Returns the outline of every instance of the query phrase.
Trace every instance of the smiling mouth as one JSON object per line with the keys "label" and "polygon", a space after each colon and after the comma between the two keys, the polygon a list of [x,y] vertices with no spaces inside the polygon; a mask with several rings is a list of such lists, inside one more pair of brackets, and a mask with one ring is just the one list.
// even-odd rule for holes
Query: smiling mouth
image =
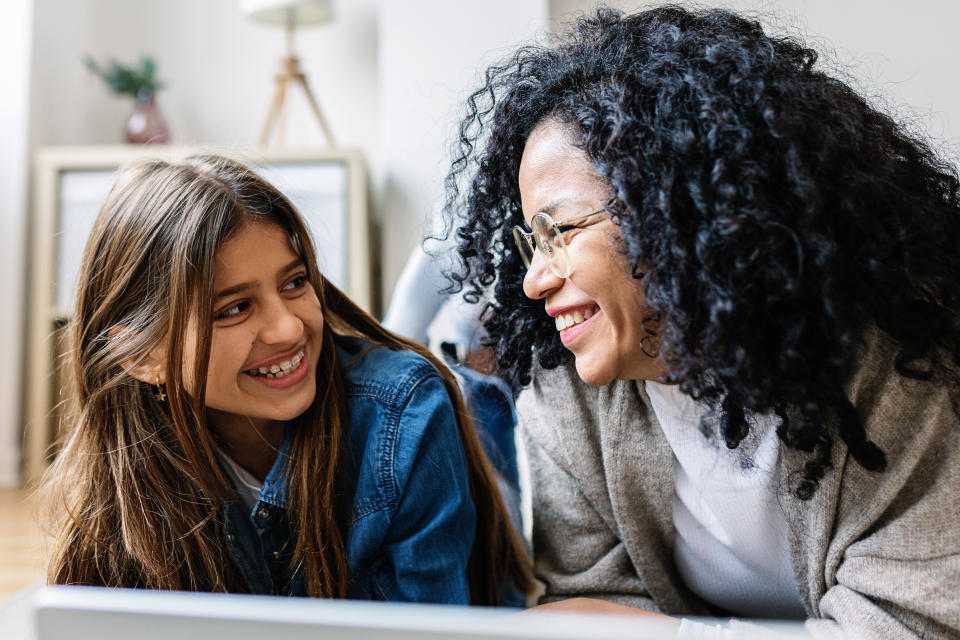
{"label": "smiling mouth", "polygon": [[557,331],[562,331],[586,321],[598,312],[599,308],[595,306],[590,309],[583,311],[578,310],[574,312],[558,314],[555,318],[555,322]]}
{"label": "smiling mouth", "polygon": [[293,357],[288,360],[274,364],[269,367],[260,367],[256,369],[247,370],[246,373],[252,376],[263,377],[271,379],[278,379],[283,378],[295,371],[305,356],[305,349],[301,348]]}

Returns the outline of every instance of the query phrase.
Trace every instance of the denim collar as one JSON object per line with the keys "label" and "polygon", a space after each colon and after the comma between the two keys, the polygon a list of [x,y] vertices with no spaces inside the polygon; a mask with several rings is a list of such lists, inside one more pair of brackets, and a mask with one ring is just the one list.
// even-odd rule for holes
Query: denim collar
{"label": "denim collar", "polygon": [[264,481],[258,499],[258,504],[265,503],[284,509],[287,507],[288,475],[288,467],[291,461],[291,452],[294,428],[288,422],[284,428],[282,443],[272,467]]}

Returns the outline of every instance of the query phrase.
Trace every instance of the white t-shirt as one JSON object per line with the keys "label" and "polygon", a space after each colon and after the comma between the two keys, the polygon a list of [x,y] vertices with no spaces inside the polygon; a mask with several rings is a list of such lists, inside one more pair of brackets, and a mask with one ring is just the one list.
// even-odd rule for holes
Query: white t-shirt
{"label": "white t-shirt", "polygon": [[719,430],[720,412],[694,401],[677,387],[648,381],[646,388],[653,410],[675,455],[673,517],[676,533],[674,560],[687,586],[705,600],[738,616],[762,618],[803,619],[805,613],[790,560],[786,520],[779,503],[779,442],[776,432],[778,417],[747,415],[751,431],[735,450],[726,447]]}
{"label": "white t-shirt", "polygon": [[262,484],[254,476],[244,469],[229,456],[222,451],[218,450],[218,454],[221,460],[225,463],[227,474],[238,493],[241,500],[251,514],[258,503],[260,493],[262,489]]}

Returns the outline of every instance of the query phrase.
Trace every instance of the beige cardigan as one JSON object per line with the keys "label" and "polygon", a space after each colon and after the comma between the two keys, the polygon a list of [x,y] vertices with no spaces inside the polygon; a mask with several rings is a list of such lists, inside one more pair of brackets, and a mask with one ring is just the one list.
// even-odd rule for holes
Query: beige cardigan
{"label": "beige cardigan", "polygon": [[[817,635],[830,636],[841,630],[862,638],[960,638],[960,425],[956,392],[952,398],[947,385],[907,380],[893,370],[891,349],[874,347],[849,387],[849,396],[864,421],[869,437],[885,451],[889,463],[885,472],[867,472],[849,457],[844,443],[836,441],[831,466],[811,500],[803,502],[791,493],[807,455],[781,447],[781,503],[788,521],[790,550],[799,591],[809,618],[806,626]],[[533,546],[536,575],[545,583],[544,602],[579,596],[599,598],[675,615],[712,615],[706,604],[686,589],[673,563],[673,455],[649,406],[643,383],[619,381],[597,389],[582,383],[571,365],[550,371],[537,371],[532,384],[518,398],[518,412],[530,465],[533,494]]]}

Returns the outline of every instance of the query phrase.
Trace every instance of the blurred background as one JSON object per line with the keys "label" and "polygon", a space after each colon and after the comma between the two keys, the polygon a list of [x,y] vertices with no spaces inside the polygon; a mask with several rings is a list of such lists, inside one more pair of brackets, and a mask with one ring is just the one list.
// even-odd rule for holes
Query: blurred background
{"label": "blurred background", "polygon": [[[4,138],[0,147],[0,301],[0,487],[19,486],[24,432],[22,371],[32,355],[25,350],[28,241],[33,206],[32,163],[37,148],[53,145],[122,144],[133,101],[113,93],[82,64],[85,57],[135,62],[142,54],[151,56],[165,85],[155,96],[173,142],[186,145],[251,146],[257,143],[274,91],[274,75],[286,45],[284,29],[259,23],[242,10],[240,0],[4,0],[0,12],[0,118]],[[423,236],[439,206],[454,128],[468,92],[479,86],[482,70],[518,43],[545,36],[596,4],[589,0],[333,0],[333,19],[296,30],[295,49],[339,148],[359,150],[365,164],[368,211],[374,230],[371,310],[382,314],[407,258]],[[919,0],[907,4],[854,0],[717,1],[716,5],[754,12],[771,30],[802,35],[829,59],[827,66],[933,141],[955,160],[960,134],[960,83],[956,82],[955,61],[960,55],[956,29],[960,21],[960,3]],[[290,90],[285,128],[286,147],[325,147],[327,142],[302,91]],[[606,4],[634,10],[654,3],[611,0]]]}

